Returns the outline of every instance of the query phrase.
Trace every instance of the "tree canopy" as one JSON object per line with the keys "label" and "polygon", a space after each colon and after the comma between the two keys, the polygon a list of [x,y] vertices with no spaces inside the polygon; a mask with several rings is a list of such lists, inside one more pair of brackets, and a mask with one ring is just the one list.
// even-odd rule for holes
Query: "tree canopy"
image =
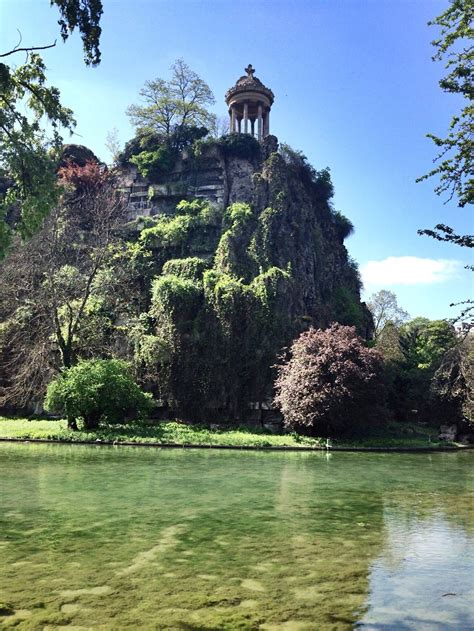
{"label": "tree canopy", "polygon": [[144,105],[132,105],[128,108],[127,112],[133,125],[137,128],[137,132],[143,135],[156,134],[169,138],[178,131],[187,127],[199,127],[203,126],[209,128],[215,126],[215,116],[208,111],[207,107],[214,104],[215,100],[212,92],[208,85],[181,59],[177,59],[171,67],[171,79],[167,80],[160,78],[147,82],[140,92]]}
{"label": "tree canopy", "polygon": [[374,389],[380,385],[381,365],[381,357],[376,350],[367,348],[357,335],[355,327],[351,327],[334,324],[326,330],[311,329],[301,334],[293,343],[290,351],[291,357],[279,367],[277,379],[275,383],[276,394],[275,403],[281,409],[286,427],[295,428],[326,435],[360,426],[370,418],[370,408],[377,401],[373,395]]}
{"label": "tree canopy", "polygon": [[[37,47],[23,47],[21,40],[10,50],[0,54],[0,58],[15,58],[15,54],[21,52],[26,53],[26,62],[17,66],[0,63],[0,256],[5,253],[13,231],[17,231],[24,238],[31,236],[40,226],[44,218],[58,200],[59,192],[55,183],[55,171],[61,143],[60,129],[72,130],[75,124],[71,110],[61,105],[59,89],[47,85],[45,64],[38,50],[55,47],[55,43]],[[99,23],[102,12],[101,0],[51,0],[51,4],[59,7],[61,34],[64,40],[77,28],[82,36],[86,65],[97,65],[100,61],[99,40],[101,31]],[[46,123],[54,130],[51,136],[44,131]]]}
{"label": "tree canopy", "polygon": [[389,321],[397,326],[408,318],[408,313],[399,306],[397,300],[395,293],[387,290],[381,290],[371,295],[367,305],[372,314],[374,322],[374,336],[376,341]]}

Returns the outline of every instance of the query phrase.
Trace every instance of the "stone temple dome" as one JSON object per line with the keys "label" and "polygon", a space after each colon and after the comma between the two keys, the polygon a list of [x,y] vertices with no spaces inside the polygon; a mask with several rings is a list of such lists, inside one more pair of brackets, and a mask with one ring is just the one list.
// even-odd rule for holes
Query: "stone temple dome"
{"label": "stone temple dome", "polygon": [[[258,140],[261,141],[270,134],[269,121],[270,110],[274,100],[274,93],[262,83],[258,78],[254,76],[255,71],[250,63],[244,71],[248,74],[239,78],[235,85],[226,92],[225,99],[229,108],[230,124],[230,133],[249,133],[254,136],[257,135]],[[257,123],[257,131],[255,128],[255,123]]]}

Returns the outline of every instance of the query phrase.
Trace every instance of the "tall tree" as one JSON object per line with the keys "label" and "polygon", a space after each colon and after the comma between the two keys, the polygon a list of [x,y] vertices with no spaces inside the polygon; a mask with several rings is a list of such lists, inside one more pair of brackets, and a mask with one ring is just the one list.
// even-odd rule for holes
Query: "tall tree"
{"label": "tall tree", "polygon": [[201,126],[212,128],[215,124],[215,116],[206,109],[216,101],[209,86],[181,59],[177,59],[171,67],[171,79],[167,80],[159,78],[152,81],[147,81],[140,93],[145,105],[132,105],[128,108],[127,113],[132,123],[137,129],[138,134],[144,135],[156,134],[169,138],[187,127],[197,127]]}
{"label": "tall tree", "polygon": [[[58,149],[61,143],[60,128],[71,130],[75,125],[71,110],[61,105],[59,89],[47,85],[44,63],[38,51],[54,47],[56,42],[43,46],[22,46],[22,37],[12,49],[0,54],[0,58],[15,60],[17,53],[26,53],[26,61],[18,67],[0,62],[0,257],[5,253],[13,232],[17,231],[23,238],[31,236],[40,226],[44,218],[57,202],[59,195],[55,182],[55,170],[57,165]],[[99,40],[101,32],[99,24],[102,11],[102,0],[51,0],[50,4],[59,7],[61,34],[64,41],[77,28],[81,33],[86,64],[94,66],[100,62]],[[53,134],[48,136],[45,131],[45,124],[52,126]]]}
{"label": "tall tree", "polygon": [[374,337],[377,340],[388,323],[398,326],[402,324],[409,317],[407,312],[398,305],[396,293],[386,290],[381,290],[371,295],[367,305],[372,314],[374,322]]}

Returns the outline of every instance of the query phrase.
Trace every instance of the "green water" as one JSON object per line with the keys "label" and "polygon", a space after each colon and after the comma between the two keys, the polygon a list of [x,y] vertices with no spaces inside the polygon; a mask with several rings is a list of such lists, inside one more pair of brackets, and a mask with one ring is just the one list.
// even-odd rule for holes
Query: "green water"
{"label": "green water", "polygon": [[278,453],[0,444],[0,601],[8,604],[0,618],[1,628],[81,631],[87,629],[280,629],[290,631],[361,628],[391,630],[474,629],[474,531],[472,466],[474,453],[420,454]]}

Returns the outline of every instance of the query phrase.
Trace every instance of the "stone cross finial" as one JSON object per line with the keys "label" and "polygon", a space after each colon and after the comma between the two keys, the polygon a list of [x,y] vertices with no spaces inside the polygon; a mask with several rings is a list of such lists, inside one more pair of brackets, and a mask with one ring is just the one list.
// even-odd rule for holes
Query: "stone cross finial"
{"label": "stone cross finial", "polygon": [[245,72],[247,73],[248,77],[253,78],[253,73],[254,75],[255,71],[252,65],[253,64],[249,64],[247,68],[245,68]]}

